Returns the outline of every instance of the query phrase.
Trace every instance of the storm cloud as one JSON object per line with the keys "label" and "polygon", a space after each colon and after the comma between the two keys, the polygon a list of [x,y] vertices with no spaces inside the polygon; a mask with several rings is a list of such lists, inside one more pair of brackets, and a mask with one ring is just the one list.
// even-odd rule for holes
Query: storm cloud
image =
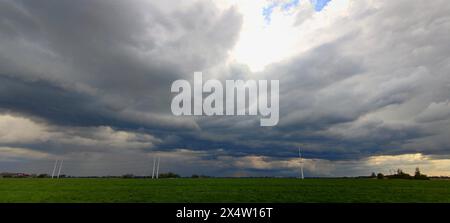
{"label": "storm cloud", "polygon": [[[36,1],[0,0],[0,168],[9,171],[17,170],[43,172],[51,168],[54,159],[67,159],[66,173],[76,175],[109,175],[129,173],[145,174],[153,157],[162,156],[167,169],[187,175],[195,173],[223,176],[269,175],[293,176],[298,168],[297,152],[300,147],[307,158],[306,174],[319,176],[369,174],[374,170],[386,171],[379,166],[424,165],[430,173],[450,174],[438,166],[448,166],[450,123],[450,14],[450,6],[447,1],[371,1],[333,0],[319,7],[316,1],[305,1],[285,7],[280,3],[274,4],[270,14],[263,15],[260,2],[251,7],[242,3],[223,3],[207,1],[82,0],[78,1]],[[280,80],[280,123],[273,127],[259,127],[259,117],[180,117],[172,115],[170,85],[177,79],[192,80],[194,71],[203,71],[204,78]],[[254,28],[259,23],[263,24],[261,29]]]}

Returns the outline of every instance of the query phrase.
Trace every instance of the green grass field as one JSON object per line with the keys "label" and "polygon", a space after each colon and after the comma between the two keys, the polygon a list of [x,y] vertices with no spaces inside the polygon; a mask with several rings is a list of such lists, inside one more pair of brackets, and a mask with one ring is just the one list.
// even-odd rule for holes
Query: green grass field
{"label": "green grass field", "polygon": [[161,179],[157,180],[145,179],[61,179],[57,180],[47,179],[0,179],[0,202],[95,202],[186,202],[303,202],[450,202],[450,181],[441,180],[425,181],[403,180],[342,179],[307,179],[303,180],[293,179]]}

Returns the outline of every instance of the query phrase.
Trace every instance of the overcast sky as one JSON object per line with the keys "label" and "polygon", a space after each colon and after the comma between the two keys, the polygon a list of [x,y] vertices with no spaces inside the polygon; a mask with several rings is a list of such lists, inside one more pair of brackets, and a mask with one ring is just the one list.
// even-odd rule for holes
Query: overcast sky
{"label": "overcast sky", "polygon": [[[51,173],[55,159],[64,159],[63,173],[71,175],[119,175],[129,173],[140,175],[152,174],[153,157],[161,156],[161,172],[173,171],[183,175],[200,174],[219,176],[297,176],[299,171],[298,147],[302,149],[305,159],[305,176],[343,176],[368,175],[372,172],[388,173],[393,169],[401,168],[411,173],[416,166],[429,175],[450,175],[450,5],[447,0],[369,0],[229,1],[189,0],[152,1],[136,0],[53,0],[0,0],[0,171]],[[171,114],[170,106],[173,95],[170,91],[171,83],[178,79],[192,80],[194,71],[202,71],[205,79],[280,80],[280,121],[276,127],[261,127],[256,116],[224,117],[178,117]]]}

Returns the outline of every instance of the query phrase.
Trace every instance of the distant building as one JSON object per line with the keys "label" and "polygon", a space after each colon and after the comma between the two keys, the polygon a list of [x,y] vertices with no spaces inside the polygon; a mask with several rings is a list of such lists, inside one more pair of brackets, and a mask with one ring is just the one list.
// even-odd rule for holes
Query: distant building
{"label": "distant building", "polygon": [[25,178],[33,176],[31,174],[23,173],[16,173],[2,172],[4,173],[0,173],[0,177],[3,178]]}

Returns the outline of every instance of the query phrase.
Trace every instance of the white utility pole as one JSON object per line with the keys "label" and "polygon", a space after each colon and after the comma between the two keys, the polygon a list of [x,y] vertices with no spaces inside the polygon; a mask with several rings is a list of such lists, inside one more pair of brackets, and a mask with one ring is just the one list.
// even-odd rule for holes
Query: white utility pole
{"label": "white utility pole", "polygon": [[57,179],[59,179],[62,167],[63,163],[63,160],[61,160],[58,172],[57,177]]}
{"label": "white utility pole", "polygon": [[155,175],[155,170],[156,162],[156,158],[154,155],[153,160],[153,166],[152,175],[152,179],[154,179]]}
{"label": "white utility pole", "polygon": [[55,162],[51,177],[53,180],[54,177],[58,162],[57,158],[55,161]]}
{"label": "white utility pole", "polygon": [[156,174],[156,179],[160,178],[159,177],[159,173],[160,161],[160,157],[158,157],[157,165]]}
{"label": "white utility pole", "polygon": [[302,181],[304,179],[303,164],[303,160],[300,149],[299,147],[299,153],[300,163],[301,177]]}

